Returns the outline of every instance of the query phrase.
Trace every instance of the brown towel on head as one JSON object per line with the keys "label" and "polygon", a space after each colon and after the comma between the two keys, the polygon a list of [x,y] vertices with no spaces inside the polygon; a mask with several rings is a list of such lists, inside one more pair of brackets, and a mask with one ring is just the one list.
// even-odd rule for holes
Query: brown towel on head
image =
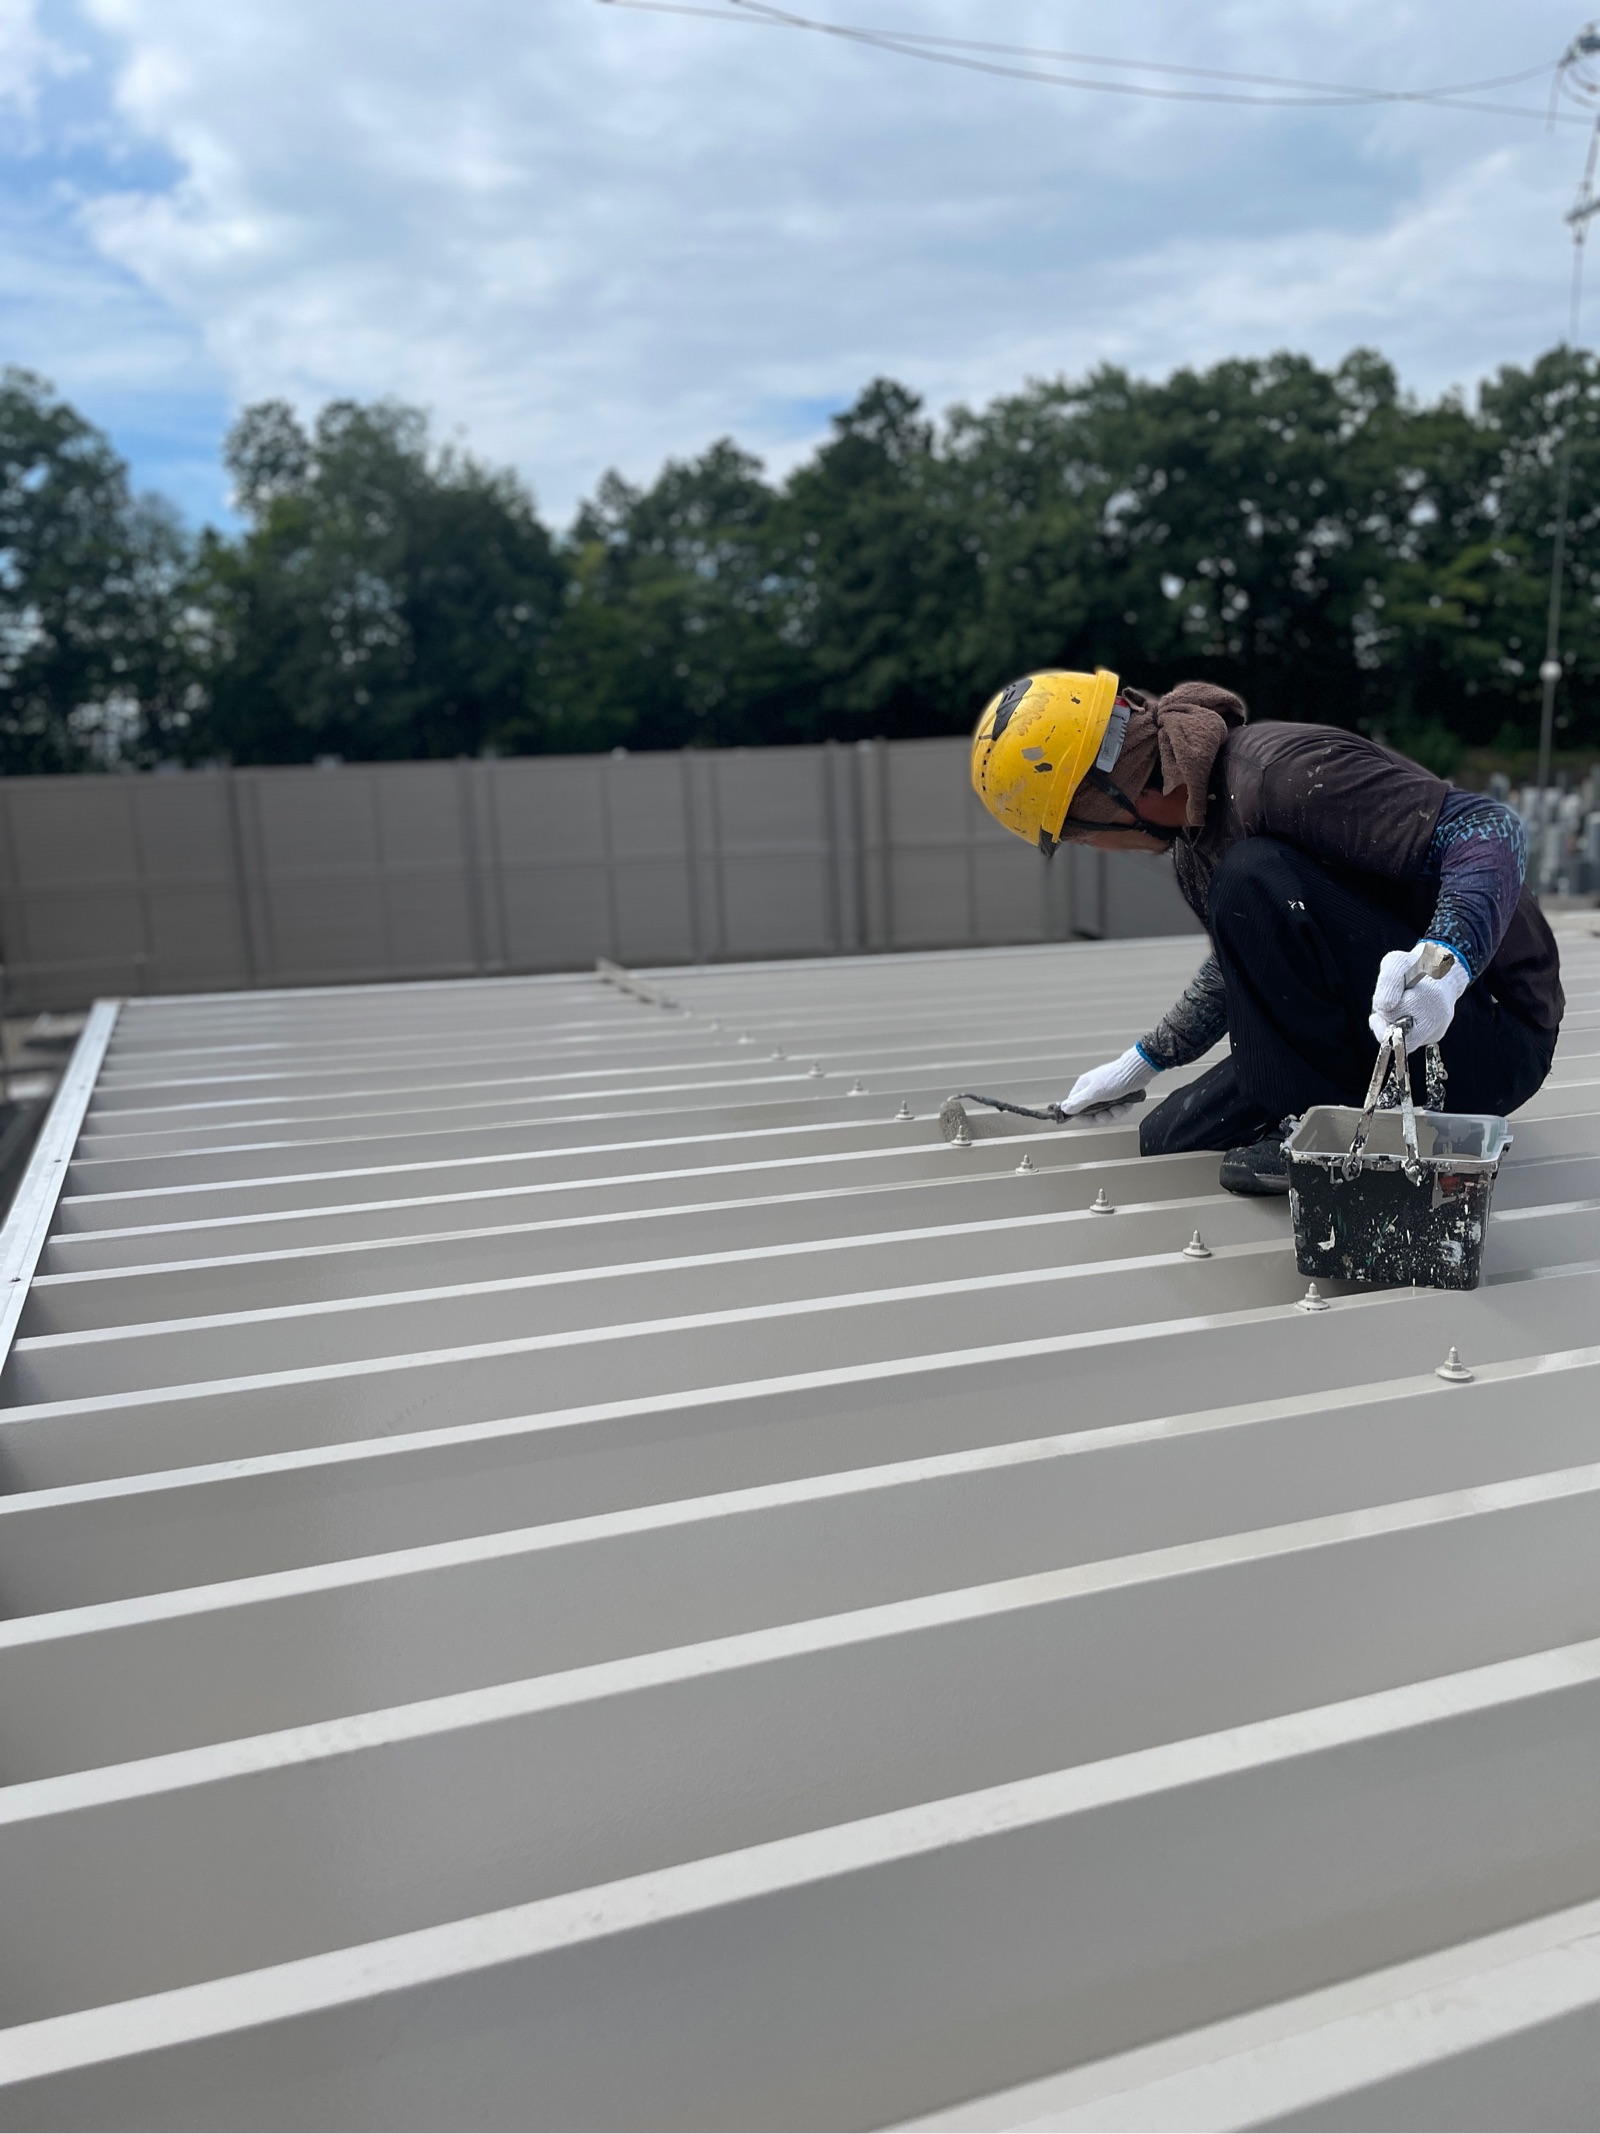
{"label": "brown towel on head", "polygon": [[[1184,682],[1158,700],[1131,688],[1121,694],[1133,708],[1124,742],[1111,775],[1130,802],[1152,782],[1158,765],[1163,793],[1187,786],[1186,823],[1197,828],[1205,822],[1211,769],[1230,729],[1246,722],[1247,710],[1241,698],[1220,686],[1201,681]],[[1128,819],[1113,797],[1085,783],[1073,797],[1072,816],[1119,826]]]}

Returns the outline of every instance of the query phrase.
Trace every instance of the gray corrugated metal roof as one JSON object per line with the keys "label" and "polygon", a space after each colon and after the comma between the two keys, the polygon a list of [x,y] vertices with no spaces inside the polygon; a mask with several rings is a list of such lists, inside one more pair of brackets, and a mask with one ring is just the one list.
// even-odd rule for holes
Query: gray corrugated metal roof
{"label": "gray corrugated metal roof", "polygon": [[[1302,1315],[1283,1205],[1220,1196],[1213,1157],[1137,1160],[1134,1124],[1061,1131],[985,1119],[967,1150],[938,1140],[932,1114],[953,1087],[1051,1095],[1150,1021],[1194,963],[1183,942],[669,972],[650,980],[672,1007],[584,978],[126,1003],[94,1016],[5,1237],[14,1339],[0,1406],[1,2125],[995,2125],[1480,2124],[1600,2110],[1600,1583],[1600,941],[1568,937],[1569,1019],[1552,1082],[1519,1119],[1479,1293],[1355,1295]],[[1477,1374],[1459,1387],[1433,1375],[1452,1342]]]}

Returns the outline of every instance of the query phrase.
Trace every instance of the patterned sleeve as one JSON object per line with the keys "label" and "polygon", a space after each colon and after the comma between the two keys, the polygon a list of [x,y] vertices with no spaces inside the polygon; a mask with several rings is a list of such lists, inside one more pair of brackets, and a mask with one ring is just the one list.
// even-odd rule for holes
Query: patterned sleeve
{"label": "patterned sleeve", "polygon": [[1502,802],[1477,794],[1452,790],[1441,809],[1427,855],[1427,871],[1439,875],[1439,891],[1427,936],[1451,949],[1475,979],[1492,960],[1517,904],[1526,865],[1526,834],[1520,818]]}
{"label": "patterned sleeve", "polygon": [[1151,1032],[1137,1041],[1137,1051],[1159,1072],[1197,1060],[1227,1033],[1228,1021],[1224,980],[1215,954],[1208,956],[1178,1001]]}

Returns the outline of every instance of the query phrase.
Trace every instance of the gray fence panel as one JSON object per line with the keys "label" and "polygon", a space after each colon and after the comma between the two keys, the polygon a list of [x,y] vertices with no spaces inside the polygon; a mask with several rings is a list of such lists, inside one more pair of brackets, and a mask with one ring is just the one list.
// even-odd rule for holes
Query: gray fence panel
{"label": "gray fence panel", "polygon": [[697,874],[708,909],[705,952],[721,958],[744,959],[842,950],[858,944],[846,934],[836,878],[843,853],[837,819],[838,751],[815,748],[691,752],[682,759],[702,803],[695,815],[701,841]]}
{"label": "gray fence panel", "polygon": [[1128,938],[1200,931],[1198,925],[1183,899],[1170,862],[1160,855],[1112,854],[1076,847],[1063,851],[1075,934],[1090,938]]}
{"label": "gray fence panel", "polygon": [[1171,862],[1165,856],[1122,855],[1100,855],[1108,864],[1105,935],[1109,938],[1127,938],[1200,931],[1179,890]]}
{"label": "gray fence panel", "polygon": [[498,917],[498,948],[490,968],[537,971],[592,960],[597,954],[616,957],[618,946],[610,875],[604,787],[606,764],[598,758],[519,760],[476,767],[489,830],[488,865]]}
{"label": "gray fence panel", "polygon": [[403,764],[346,768],[254,770],[237,774],[246,833],[246,877],[272,983],[313,983],[356,975],[444,975],[476,968],[456,767],[451,764]]}
{"label": "gray fence panel", "polygon": [[47,777],[0,781],[0,951],[16,971],[12,994],[78,1003],[102,991],[149,991],[157,973],[175,990],[236,985],[248,965],[238,867],[239,852],[227,779]]}
{"label": "gray fence panel", "polygon": [[636,965],[997,944],[1194,930],[1165,861],[1074,851],[1051,869],[991,823],[968,788],[964,739],[754,750],[0,780],[0,945],[9,1011],[78,1005],[100,993],[176,992],[583,968],[599,955]]}

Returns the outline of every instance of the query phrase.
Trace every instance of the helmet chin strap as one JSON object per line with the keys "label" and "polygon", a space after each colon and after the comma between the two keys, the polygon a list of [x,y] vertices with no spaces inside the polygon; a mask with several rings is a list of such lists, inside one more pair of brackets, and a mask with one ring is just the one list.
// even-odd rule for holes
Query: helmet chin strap
{"label": "helmet chin strap", "polygon": [[1151,822],[1141,814],[1133,802],[1106,770],[1097,763],[1085,776],[1083,782],[1114,799],[1125,813],[1127,821],[1121,824],[1085,818],[1068,813],[1051,843],[1051,848],[1065,840],[1068,830],[1105,832],[1120,829],[1133,830],[1164,845],[1173,845],[1181,835],[1180,827]]}

